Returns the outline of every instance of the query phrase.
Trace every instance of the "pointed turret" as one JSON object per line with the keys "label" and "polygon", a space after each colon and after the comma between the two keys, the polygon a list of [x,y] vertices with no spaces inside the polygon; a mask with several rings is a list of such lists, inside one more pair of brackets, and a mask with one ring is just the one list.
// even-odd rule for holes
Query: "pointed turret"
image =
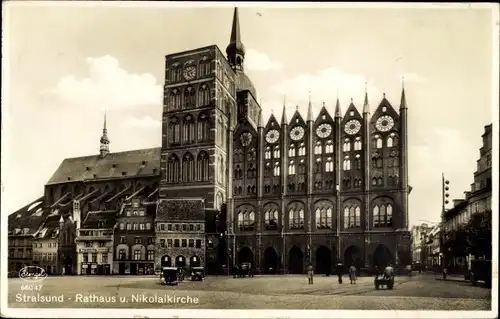
{"label": "pointed turret", "polygon": [[340,105],[339,99],[337,96],[335,111],[335,117],[337,118],[341,118],[341,114]]}
{"label": "pointed turret", "polygon": [[241,38],[239,22],[239,16],[238,9],[236,6],[234,9],[232,25],[230,41],[226,49],[227,58],[229,62],[233,69],[238,70],[243,70],[243,62],[245,54],[245,48],[242,42]]}
{"label": "pointed turret", "polygon": [[307,119],[308,123],[309,121],[313,121],[312,107],[311,94],[310,92],[309,94],[309,101],[308,108]]}
{"label": "pointed turret", "polygon": [[404,84],[404,80],[403,78],[402,91],[401,96],[400,109],[407,109],[407,106],[405,92]]}
{"label": "pointed turret", "polygon": [[286,114],[286,105],[284,102],[283,106],[282,117],[281,122],[282,126],[283,124],[286,125],[288,124],[288,122]]}
{"label": "pointed turret", "polygon": [[368,100],[367,83],[365,83],[365,96],[363,109],[363,113],[370,113],[370,108]]}
{"label": "pointed turret", "polygon": [[107,135],[107,129],[106,116],[106,112],[105,110],[104,118],[103,131],[102,135],[100,139],[100,156],[103,157],[104,157],[109,154],[109,144],[110,142]]}

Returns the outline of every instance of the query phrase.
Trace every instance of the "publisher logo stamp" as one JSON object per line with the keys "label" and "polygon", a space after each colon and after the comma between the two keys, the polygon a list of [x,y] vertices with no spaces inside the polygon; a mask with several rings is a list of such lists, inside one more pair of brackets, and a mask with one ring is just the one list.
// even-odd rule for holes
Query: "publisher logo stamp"
{"label": "publisher logo stamp", "polygon": [[19,278],[20,278],[25,281],[30,282],[39,282],[44,280],[48,276],[44,269],[40,267],[36,266],[26,266],[19,271]]}

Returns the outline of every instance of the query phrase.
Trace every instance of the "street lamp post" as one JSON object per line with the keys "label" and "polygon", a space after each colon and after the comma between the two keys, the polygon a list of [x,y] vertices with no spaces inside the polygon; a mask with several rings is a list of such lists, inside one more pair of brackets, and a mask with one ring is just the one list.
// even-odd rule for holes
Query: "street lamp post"
{"label": "street lamp post", "polygon": [[449,202],[448,198],[449,196],[449,181],[445,179],[444,173],[442,173],[442,207],[441,218],[440,241],[440,251],[442,255],[441,258],[442,269],[443,279],[446,279],[447,272],[446,265],[446,255],[444,250],[445,230],[445,220],[446,206]]}

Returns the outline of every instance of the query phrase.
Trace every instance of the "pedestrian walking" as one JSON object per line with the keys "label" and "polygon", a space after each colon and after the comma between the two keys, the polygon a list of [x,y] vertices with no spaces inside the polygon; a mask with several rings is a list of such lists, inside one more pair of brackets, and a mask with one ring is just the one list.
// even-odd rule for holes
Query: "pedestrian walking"
{"label": "pedestrian walking", "polygon": [[353,265],[352,264],[349,268],[349,274],[350,284],[356,283],[356,267]]}
{"label": "pedestrian walking", "polygon": [[313,284],[313,279],[314,273],[313,266],[311,265],[309,265],[308,270],[308,282],[309,284]]}
{"label": "pedestrian walking", "polygon": [[336,271],[338,278],[338,283],[341,284],[342,284],[343,281],[342,280],[343,270],[344,272],[343,267],[344,267],[342,263],[343,262],[339,262],[336,267]]}

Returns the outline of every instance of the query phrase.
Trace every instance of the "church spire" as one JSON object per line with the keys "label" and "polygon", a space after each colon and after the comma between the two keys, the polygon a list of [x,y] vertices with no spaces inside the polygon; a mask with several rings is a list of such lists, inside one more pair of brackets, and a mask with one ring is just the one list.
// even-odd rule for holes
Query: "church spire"
{"label": "church spire", "polygon": [[233,69],[243,71],[243,62],[245,54],[245,48],[241,40],[238,9],[236,6],[234,9],[232,25],[230,41],[226,49],[227,59]]}
{"label": "church spire", "polygon": [[109,144],[110,142],[107,135],[106,110],[104,114],[104,119],[103,130],[102,135],[100,139],[100,156],[103,157],[104,157],[110,153],[109,148]]}
{"label": "church spire", "polygon": [[309,91],[309,101],[308,108],[307,121],[313,121],[312,106],[311,95],[311,91]]}
{"label": "church spire", "polygon": [[402,91],[401,96],[400,109],[407,109],[406,97],[405,92],[404,81],[404,77],[402,80]]}
{"label": "church spire", "polygon": [[368,95],[367,82],[365,82],[365,96],[363,109],[363,113],[370,113],[370,108],[368,100]]}

